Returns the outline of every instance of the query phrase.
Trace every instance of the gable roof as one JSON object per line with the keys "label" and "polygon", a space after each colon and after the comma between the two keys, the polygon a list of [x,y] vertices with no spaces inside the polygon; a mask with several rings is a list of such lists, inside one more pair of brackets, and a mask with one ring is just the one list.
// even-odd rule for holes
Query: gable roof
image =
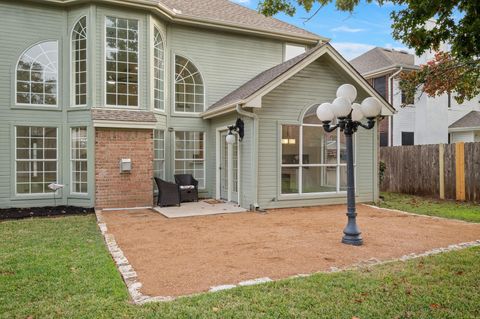
{"label": "gable roof", "polygon": [[467,128],[480,127],[480,111],[472,111],[467,114],[449,126],[449,129]]}
{"label": "gable roof", "polygon": [[[228,0],[90,0],[93,2],[104,3],[107,5],[119,5],[145,9],[153,11],[161,16],[168,21],[181,24],[190,25],[199,25],[204,27],[228,30],[237,32],[248,33],[284,39],[292,42],[314,44],[320,41],[328,41],[328,39],[272,17],[266,17],[256,11],[235,3]],[[42,2],[57,5],[73,5],[87,2],[84,0],[38,0],[35,2]]]}
{"label": "gable roof", "polygon": [[228,105],[247,98],[252,95],[284,73],[286,72],[317,51],[326,44],[320,44],[300,55],[275,66],[259,74],[236,89],[209,107],[207,111],[220,107],[224,105]]}
{"label": "gable roof", "polygon": [[350,73],[360,86],[381,101],[382,105],[391,113],[387,114],[393,114],[395,110],[354,68],[328,43],[322,43],[300,55],[262,72],[236,89],[231,92],[221,99],[210,106],[206,111],[201,115],[206,118],[225,113],[231,110],[238,104],[246,104],[266,94],[314,61],[324,53],[329,54],[345,71]]}
{"label": "gable roof", "polygon": [[375,47],[369,51],[350,61],[351,65],[359,72],[363,75],[377,71],[391,68],[395,67],[400,68],[400,67],[409,68],[416,68],[414,60],[414,55],[404,51],[400,51],[392,49],[388,49],[379,47]]}

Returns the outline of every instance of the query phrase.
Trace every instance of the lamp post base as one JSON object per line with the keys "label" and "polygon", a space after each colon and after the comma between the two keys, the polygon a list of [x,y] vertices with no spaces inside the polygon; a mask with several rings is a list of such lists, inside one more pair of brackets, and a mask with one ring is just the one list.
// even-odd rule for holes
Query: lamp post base
{"label": "lamp post base", "polygon": [[363,245],[363,240],[361,236],[359,235],[349,235],[345,234],[342,239],[342,243],[345,244],[357,246],[359,246]]}

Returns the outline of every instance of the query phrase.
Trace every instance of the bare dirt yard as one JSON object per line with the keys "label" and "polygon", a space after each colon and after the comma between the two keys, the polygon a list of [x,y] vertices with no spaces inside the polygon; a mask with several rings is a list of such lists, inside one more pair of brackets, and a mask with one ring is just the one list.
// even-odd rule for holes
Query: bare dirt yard
{"label": "bare dirt yard", "polygon": [[328,270],[332,267],[343,267],[373,258],[384,260],[395,258],[412,253],[420,253],[436,248],[480,239],[480,224],[470,224],[464,222],[404,214],[358,205],[358,223],[363,233],[364,245],[360,247],[347,246],[340,242],[346,221],[344,205],[270,210],[266,214],[244,213],[169,219],[156,212],[149,210],[102,212],[109,233],[114,235],[118,244],[137,273],[142,286],[141,293],[153,296],[180,296],[207,291],[213,286],[237,283],[241,281],[264,277],[279,279],[298,274],[305,274]]}

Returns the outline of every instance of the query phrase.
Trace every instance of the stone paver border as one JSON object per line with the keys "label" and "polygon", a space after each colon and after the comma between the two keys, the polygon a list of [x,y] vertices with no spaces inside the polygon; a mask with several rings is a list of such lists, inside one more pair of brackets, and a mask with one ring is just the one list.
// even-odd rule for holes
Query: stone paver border
{"label": "stone paver border", "polygon": [[[124,255],[123,252],[117,244],[113,235],[108,232],[107,226],[100,210],[96,210],[97,224],[105,240],[108,249],[115,262],[134,304],[140,305],[151,302],[166,302],[181,298],[196,296],[206,292],[175,297],[169,296],[150,296],[142,294],[140,291],[142,284],[138,279],[137,274]],[[413,253],[397,258],[386,260],[381,260],[373,258],[359,262],[349,266],[339,268],[333,267],[326,271],[322,271],[305,274],[299,274],[286,278],[275,280],[276,281],[307,277],[321,273],[331,273],[365,268],[373,266],[397,262],[403,262],[418,258],[430,256],[442,253],[480,246],[480,239],[475,241],[449,245],[446,247],[437,248],[417,254]],[[208,292],[216,292],[231,289],[238,287],[255,285],[274,281],[267,277],[263,277],[244,281],[234,284],[226,284],[211,287]],[[386,209],[375,206],[364,204],[366,206],[378,209],[431,218],[453,220],[446,218],[416,214],[390,209]],[[466,221],[460,221],[467,223]]]}

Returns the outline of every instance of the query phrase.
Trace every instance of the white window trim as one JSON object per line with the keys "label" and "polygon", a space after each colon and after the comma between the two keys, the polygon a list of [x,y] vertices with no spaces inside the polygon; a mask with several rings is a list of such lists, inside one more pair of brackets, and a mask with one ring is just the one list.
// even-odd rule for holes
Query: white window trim
{"label": "white window trim", "polygon": [[[154,145],[153,150],[154,148],[154,154],[153,158],[154,164],[155,165],[155,161],[159,161],[159,160],[163,161],[162,170],[163,173],[161,177],[158,178],[165,179],[166,174],[165,170],[165,166],[166,156],[165,157],[166,151],[166,131],[163,129],[154,129],[154,135],[153,139],[154,141]],[[157,140],[155,137],[155,131],[162,131],[163,133],[163,159],[156,159],[155,154],[155,153],[157,149],[155,147],[155,140]],[[155,174],[155,167],[154,168],[154,176]]]}
{"label": "white window trim", "polygon": [[[70,65],[71,69],[70,76],[71,82],[73,85],[70,96],[71,101],[70,105],[74,108],[79,108],[88,106],[89,93],[88,86],[88,78],[90,70],[89,69],[89,55],[90,57],[89,48],[89,20],[87,15],[83,15],[75,21],[71,30],[70,47],[70,56],[71,60]],[[75,62],[74,56],[73,37],[76,26],[79,22],[84,16],[86,19],[86,42],[87,40],[86,49],[86,104],[76,104],[76,85]]]}
{"label": "white window trim", "polygon": [[194,132],[202,133],[203,135],[203,158],[202,160],[204,164],[203,167],[204,184],[203,187],[199,187],[199,190],[205,190],[207,187],[206,164],[207,166],[206,159],[206,153],[207,137],[205,131],[198,131],[194,130],[190,131],[186,130],[175,130],[173,136],[174,140],[173,145],[174,143],[173,151],[174,149],[174,153],[173,157],[174,161],[173,169],[174,175],[176,170],[175,165],[177,160],[180,161],[195,161],[195,159],[185,159],[177,158],[176,155],[176,140],[175,133],[178,132],[189,132],[196,133]]}
{"label": "white window trim", "polygon": [[[141,99],[141,62],[140,46],[141,32],[141,21],[136,18],[132,18],[120,17],[117,15],[107,15],[109,14],[103,16],[103,64],[103,87],[104,91],[103,94],[104,102],[104,106],[117,109],[140,109]],[[107,18],[110,17],[119,19],[134,20],[138,21],[138,27],[137,34],[138,32],[137,51],[137,62],[138,68],[137,77],[138,81],[137,86],[138,97],[137,102],[137,106],[133,106],[117,105],[107,104],[107,65],[106,56],[107,52],[106,47],[106,36]]]}
{"label": "white window trim", "polygon": [[[344,196],[348,192],[345,190],[340,190],[340,167],[347,167],[347,163],[340,163],[340,149],[337,145],[340,145],[340,134],[344,134],[337,129],[337,140],[336,138],[337,148],[336,150],[337,154],[337,163],[333,164],[311,164],[303,165],[303,126],[312,127],[323,127],[322,124],[315,124],[303,123],[303,116],[301,123],[279,123],[279,129],[280,131],[278,143],[279,151],[279,172],[278,195],[279,199],[311,198],[316,198],[336,196]],[[302,169],[305,167],[336,167],[336,191],[324,192],[315,192],[303,193],[303,174]],[[299,126],[299,164],[282,164],[282,145],[281,143],[284,124],[285,125]],[[298,193],[282,193],[282,189],[281,176],[283,167],[291,167],[299,169],[298,178]],[[353,137],[354,147],[354,173],[356,177],[357,144],[355,133]]]}
{"label": "white window trim", "polygon": [[59,130],[58,126],[41,125],[31,124],[19,124],[14,126],[14,159],[14,189],[15,189],[14,193],[15,197],[22,197],[31,198],[40,197],[38,198],[48,197],[52,196],[53,192],[56,196],[59,192],[59,190],[46,193],[18,193],[17,188],[17,161],[18,163],[17,154],[17,127],[21,126],[22,127],[40,127],[45,128],[47,127],[56,129],[56,160],[55,158],[56,166],[56,182],[59,183],[59,138],[60,138],[58,134]]}
{"label": "white window trim", "polygon": [[[196,63],[194,63],[191,59],[186,57],[185,55],[179,53],[175,53],[173,59],[172,77],[173,81],[173,112],[175,115],[194,116],[200,116],[201,113],[205,111],[206,107],[206,85],[205,80],[203,74],[198,67]],[[185,59],[194,65],[197,69],[200,76],[202,80],[203,92],[202,91],[203,97],[203,110],[199,112],[187,112],[177,111],[176,106],[176,58],[177,56],[181,57]]]}
{"label": "white window trim", "polygon": [[[152,102],[152,111],[162,113],[166,113],[167,99],[167,87],[166,83],[167,79],[166,80],[167,70],[167,54],[166,37],[163,32],[163,31],[157,24],[153,23],[152,38],[152,48],[153,52],[151,60],[152,60],[152,82],[153,80],[151,98]],[[155,78],[154,74],[155,60],[155,30],[159,32],[160,36],[163,46],[163,55],[164,53],[163,60],[164,58],[163,65],[163,109],[155,108]]]}
{"label": "white window trim", "polygon": [[[70,145],[69,149],[70,157],[69,155],[70,163],[70,193],[71,195],[82,196],[88,196],[90,189],[88,181],[88,142],[89,144],[88,137],[88,127],[86,126],[72,126],[74,127],[70,127],[69,144]],[[73,134],[72,134],[74,129],[78,129],[81,128],[85,128],[87,139],[87,144],[86,148],[87,152],[87,159],[83,160],[75,159],[72,156],[73,144],[72,146],[73,138]],[[74,161],[79,161],[86,162],[87,164],[87,191],[86,193],[78,192],[74,192],[73,189],[73,184],[74,180],[73,175],[74,175],[73,164]]]}
{"label": "white window trim", "polygon": [[[31,45],[27,48],[21,52],[16,62],[14,72],[15,76],[14,77],[14,96],[13,98],[15,106],[24,107],[37,107],[51,109],[59,108],[60,103],[59,102],[59,92],[61,88],[60,74],[61,76],[59,61],[58,56],[60,52],[59,47],[59,40],[43,40],[35,43]],[[18,64],[20,60],[27,51],[35,46],[45,42],[55,42],[57,46],[57,74],[56,95],[55,93],[56,99],[56,105],[42,104],[19,103],[17,103],[17,74]]]}

